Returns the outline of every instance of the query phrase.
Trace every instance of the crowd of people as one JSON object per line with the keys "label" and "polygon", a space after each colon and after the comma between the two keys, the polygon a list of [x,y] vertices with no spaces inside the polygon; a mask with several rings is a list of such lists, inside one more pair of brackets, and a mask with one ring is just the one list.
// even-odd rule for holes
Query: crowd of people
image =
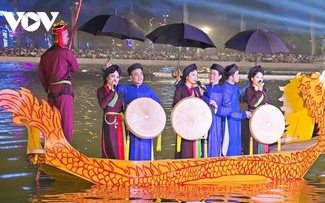
{"label": "crowd of people", "polygon": [[[182,71],[178,69],[174,71],[173,75],[176,79],[174,96],[172,106],[173,108],[185,98],[199,98],[208,109],[212,117],[212,123],[205,136],[189,140],[180,134],[175,135],[175,159],[209,157],[232,156],[247,154],[247,146],[242,144],[242,133],[241,125],[242,121],[251,118],[253,110],[259,106],[268,103],[268,97],[263,79],[264,69],[260,66],[256,66],[251,69],[248,74],[249,81],[242,87],[238,87],[239,78],[239,69],[235,63],[224,67],[215,63],[210,67],[208,84],[200,84],[198,80],[198,67],[194,64],[190,64]],[[160,103],[160,99],[153,89],[144,83],[143,67],[137,62],[126,68],[131,82],[127,84],[119,84],[122,69],[116,64],[112,64],[109,60],[103,70],[103,83],[97,90],[98,103],[103,112],[101,143],[102,157],[110,159],[135,160],[154,160],[153,138],[145,139],[129,130],[123,114],[130,103],[139,98],[146,97]],[[31,52],[33,56],[40,56],[39,71],[39,78],[48,98],[48,102],[59,110],[61,115],[62,133],[70,144],[73,137],[74,109],[74,92],[72,87],[73,79],[72,74],[78,71],[77,57],[85,57],[100,54],[95,57],[106,57],[112,53],[102,51],[98,52],[87,50],[77,50],[73,52],[66,47],[69,39],[68,32],[63,21],[52,28],[54,42],[53,46],[46,50],[35,49]],[[127,51],[114,55],[124,58],[138,56],[158,59],[165,59],[175,53],[158,52],[139,52]],[[6,49],[8,57],[15,54],[28,56],[28,50],[20,49]],[[268,153],[268,146],[256,142],[254,153]],[[242,97],[247,103],[247,110],[242,110],[239,103]],[[240,57],[239,53],[234,53],[231,57]],[[39,173],[35,179],[39,179]],[[220,54],[215,57],[224,56]],[[247,140],[252,136],[248,135]],[[207,150],[204,149],[207,144]],[[201,126],[193,126],[198,128]]]}
{"label": "crowd of people", "polygon": [[[252,115],[252,111],[261,105],[268,103],[268,97],[263,79],[264,69],[260,66],[255,66],[251,68],[248,74],[249,81],[241,87],[237,86],[239,79],[239,69],[236,64],[229,65],[224,68],[218,64],[214,64],[210,67],[209,78],[209,83],[205,85],[198,83],[198,69],[196,64],[190,64],[182,71],[178,70],[174,75],[176,79],[174,96],[172,106],[173,108],[186,98],[191,98],[193,97],[202,99],[211,111],[212,121],[206,136],[198,137],[194,137],[194,139],[187,139],[186,136],[177,133],[175,137],[176,142],[175,147],[175,159],[228,156],[233,156],[252,153],[258,154],[270,152],[267,145],[254,141],[254,151],[250,152],[247,148],[251,148],[243,143],[242,139],[250,140],[252,136],[247,132],[241,132],[242,121],[250,119]],[[131,83],[129,84],[119,84],[119,79],[121,74],[121,70],[117,64],[112,64],[108,62],[103,70],[103,85],[97,89],[97,96],[99,104],[103,111],[102,134],[102,158],[133,160],[154,160],[153,138],[143,138],[140,134],[135,134],[127,129],[127,125],[123,118],[123,113],[131,102],[142,97],[150,98],[159,103],[160,99],[153,89],[143,83],[143,67],[138,63],[133,64],[127,68]],[[243,97],[247,104],[247,110],[242,110],[240,106],[240,101]],[[193,126],[198,129],[201,126]],[[204,149],[206,144],[207,150]],[[190,106],[188,111],[191,111]]]}
{"label": "crowd of people", "polygon": [[[97,58],[99,59],[104,58],[127,59],[156,60],[178,60],[201,61],[223,61],[246,62],[254,62],[256,59],[258,62],[277,63],[306,63],[321,62],[325,59],[320,55],[303,55],[290,53],[268,54],[260,54],[244,53],[232,50],[224,50],[210,49],[197,51],[197,50],[192,48],[188,49],[183,49],[180,53],[176,48],[173,50],[166,50],[144,49],[134,50],[130,49],[126,50],[115,50],[103,49],[97,48],[99,49],[73,49],[72,51],[77,58]],[[19,48],[15,47],[13,48],[0,48],[0,56],[9,56],[32,57],[39,57],[47,50],[44,48]]]}
{"label": "crowd of people", "polygon": [[[208,79],[209,83],[205,85],[198,83],[198,69],[196,64],[191,64],[181,72],[175,69],[174,74],[176,81],[175,86],[176,88],[173,101],[173,108],[183,99],[190,97],[197,97],[204,100],[211,110],[212,116],[212,123],[206,137],[190,140],[184,139],[182,135],[177,135],[175,158],[190,158],[209,157],[232,156],[247,154],[253,154],[269,153],[268,145],[254,141],[250,148],[249,141],[252,137],[249,132],[242,131],[242,125],[248,125],[248,121],[252,115],[252,111],[261,105],[268,103],[268,97],[263,79],[264,71],[261,66],[255,66],[251,68],[248,74],[249,81],[241,87],[236,86],[239,81],[239,70],[236,64],[229,65],[224,68],[218,64],[213,64],[210,68]],[[247,104],[247,110],[242,110],[239,103],[243,99]],[[206,142],[207,146],[207,150],[202,149]],[[248,150],[253,148],[253,151]]]}

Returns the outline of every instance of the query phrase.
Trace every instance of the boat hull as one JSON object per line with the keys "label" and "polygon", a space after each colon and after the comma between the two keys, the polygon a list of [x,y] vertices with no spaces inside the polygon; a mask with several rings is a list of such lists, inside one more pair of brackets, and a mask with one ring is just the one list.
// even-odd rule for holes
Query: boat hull
{"label": "boat hull", "polygon": [[[67,142],[63,134],[60,117],[58,110],[52,107],[43,99],[40,104],[33,94],[28,89],[14,90],[6,89],[0,91],[0,106],[5,107],[4,111],[13,113],[12,120],[14,124],[28,127],[28,153],[32,164],[57,179],[67,181],[83,181],[94,184],[120,186],[160,186],[194,184],[207,184],[226,181],[245,181],[286,180],[293,180],[302,179],[320,155],[325,153],[325,117],[323,109],[325,105],[325,88],[323,87],[325,74],[316,73],[309,76],[299,76],[299,90],[302,96],[303,104],[308,110],[313,119],[318,125],[318,138],[315,144],[304,149],[288,152],[271,153],[267,154],[209,158],[143,161],[114,160],[88,157],[77,150]],[[40,142],[40,131],[44,138],[44,148]]]}

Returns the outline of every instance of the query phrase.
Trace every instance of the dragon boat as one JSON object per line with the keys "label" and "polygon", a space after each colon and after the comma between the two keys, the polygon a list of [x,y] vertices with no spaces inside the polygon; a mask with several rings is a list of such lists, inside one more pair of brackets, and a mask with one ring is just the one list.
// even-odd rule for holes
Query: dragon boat
{"label": "dragon boat", "polygon": [[[146,161],[138,161],[118,160],[87,157],[68,143],[63,134],[59,111],[42,99],[39,101],[28,89],[22,88],[18,90],[4,89],[0,91],[0,106],[2,111],[12,113],[12,122],[19,126],[26,126],[28,133],[27,153],[30,163],[56,180],[79,182],[85,182],[98,185],[115,186],[137,186],[141,187],[215,183],[221,181],[257,181],[271,180],[275,181],[284,180],[288,181],[306,179],[312,176],[309,171],[325,151],[325,114],[324,110],[325,102],[325,73],[316,72],[309,75],[299,73],[286,85],[280,89],[284,92],[282,98],[286,129],[283,136],[294,141],[310,140],[314,125],[318,126],[317,136],[312,144],[302,149],[265,154],[193,159],[174,159]],[[40,133],[44,136],[44,144],[41,143]]]}

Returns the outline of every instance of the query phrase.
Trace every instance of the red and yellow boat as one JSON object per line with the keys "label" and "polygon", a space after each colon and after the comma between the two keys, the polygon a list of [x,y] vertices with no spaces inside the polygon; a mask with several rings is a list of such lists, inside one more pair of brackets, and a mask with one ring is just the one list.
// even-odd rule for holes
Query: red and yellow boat
{"label": "red and yellow boat", "polygon": [[[303,149],[265,154],[210,158],[143,161],[135,161],[117,160],[87,157],[72,146],[65,140],[61,126],[60,114],[57,109],[51,107],[43,98],[39,102],[31,92],[23,87],[19,90],[4,89],[0,91],[0,105],[3,111],[12,113],[12,122],[17,125],[27,127],[28,133],[28,140],[27,153],[32,164],[56,180],[73,181],[83,181],[98,185],[117,186],[137,186],[141,187],[212,183],[223,181],[278,180],[294,180],[306,178],[306,174],[318,159],[325,151],[325,117],[324,113],[325,99],[325,74],[316,72],[310,75],[299,74],[287,85],[283,87],[283,108],[288,127],[284,136],[295,141],[310,139],[314,124],[318,124],[318,135],[313,144]],[[305,128],[299,130],[303,132],[293,131],[289,126],[297,126],[297,123],[305,123]],[[44,146],[41,145],[40,134],[44,135]]]}

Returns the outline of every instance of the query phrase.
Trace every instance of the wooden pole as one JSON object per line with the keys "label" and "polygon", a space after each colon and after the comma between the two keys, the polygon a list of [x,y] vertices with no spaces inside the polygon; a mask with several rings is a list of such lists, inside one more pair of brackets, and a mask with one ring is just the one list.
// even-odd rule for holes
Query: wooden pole
{"label": "wooden pole", "polygon": [[72,26],[72,31],[69,47],[69,49],[71,49],[73,41],[75,34],[75,33],[77,22],[79,15],[81,7],[82,1],[83,0],[79,0],[78,6],[75,18],[73,28]]}

